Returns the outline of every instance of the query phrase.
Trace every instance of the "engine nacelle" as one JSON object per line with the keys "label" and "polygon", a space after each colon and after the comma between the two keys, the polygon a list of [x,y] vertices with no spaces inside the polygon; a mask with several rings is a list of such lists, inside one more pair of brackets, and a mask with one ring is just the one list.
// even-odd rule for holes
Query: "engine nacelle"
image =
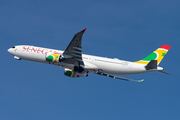
{"label": "engine nacelle", "polygon": [[76,72],[72,69],[65,68],[64,70],[64,74],[69,77],[87,77],[88,76],[87,72],[84,71],[80,73],[78,72]]}
{"label": "engine nacelle", "polygon": [[64,60],[64,58],[61,54],[57,53],[47,52],[49,53],[46,53],[45,57],[47,61],[51,62],[56,63],[60,62]]}
{"label": "engine nacelle", "polygon": [[74,71],[74,70],[66,68],[64,70],[64,75],[68,76],[69,77],[79,77]]}

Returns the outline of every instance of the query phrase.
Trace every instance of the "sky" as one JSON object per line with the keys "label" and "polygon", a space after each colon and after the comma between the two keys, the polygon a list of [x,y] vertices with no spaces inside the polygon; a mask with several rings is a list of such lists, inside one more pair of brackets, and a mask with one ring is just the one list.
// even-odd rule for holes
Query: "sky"
{"label": "sky", "polygon": [[[0,73],[1,77],[0,82],[0,120],[61,120],[130,120],[135,119],[144,120],[158,120],[160,119],[167,120],[171,119],[176,120],[180,120],[180,93],[179,64],[180,24],[180,1],[178,0],[120,0],[103,1],[97,0],[50,0],[52,1],[44,0],[8,0],[0,2],[0,40],[1,52]],[[82,43],[83,53],[93,55],[119,59],[123,60],[134,61],[142,59],[164,44],[172,46],[160,65],[167,72],[173,75],[171,76],[156,72],[136,75],[122,75],[122,77],[133,79],[146,79],[141,83],[118,80],[90,73],[88,77],[70,78],[64,75],[64,68],[45,64],[22,60],[15,60],[7,51],[8,48],[17,45],[31,45],[61,50],[65,50],[67,46],[75,34],[87,27],[87,29],[83,36]]]}

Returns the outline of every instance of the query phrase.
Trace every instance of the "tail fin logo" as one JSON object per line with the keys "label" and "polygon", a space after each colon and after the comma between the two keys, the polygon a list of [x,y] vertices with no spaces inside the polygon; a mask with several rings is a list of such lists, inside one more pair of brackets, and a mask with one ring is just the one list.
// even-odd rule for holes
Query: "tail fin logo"
{"label": "tail fin logo", "polygon": [[152,60],[157,60],[157,63],[158,65],[167,53],[171,46],[167,45],[162,45],[162,46],[146,57],[139,61],[134,62],[136,63],[147,64]]}

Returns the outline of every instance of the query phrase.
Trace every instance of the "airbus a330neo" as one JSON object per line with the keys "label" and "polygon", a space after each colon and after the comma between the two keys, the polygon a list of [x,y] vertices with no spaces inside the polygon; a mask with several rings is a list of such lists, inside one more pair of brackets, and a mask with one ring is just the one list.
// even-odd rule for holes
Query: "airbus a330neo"
{"label": "airbus a330neo", "polygon": [[67,76],[76,78],[77,77],[87,77],[89,72],[90,73],[95,73],[99,75],[107,76],[113,78],[129,81],[135,81],[140,82],[144,80],[134,80],[121,77],[112,75],[112,74],[121,75],[137,74],[151,72],[157,71],[162,73],[169,74],[164,72],[163,73],[163,68],[158,66],[163,58],[166,54],[170,48],[171,46],[167,45],[163,45],[152,53],[146,57],[141,60],[133,62],[126,61],[115,58],[114,59],[84,54],[82,54],[82,45],[81,47],[82,36],[86,29],[86,28],[80,32],[77,33],[73,38],[65,50],[65,51],[39,47],[27,45],[21,45],[15,46],[9,49],[8,50],[9,53],[13,55],[15,59],[21,60],[21,59],[38,62],[44,63],[51,64],[65,68],[63,73]]}

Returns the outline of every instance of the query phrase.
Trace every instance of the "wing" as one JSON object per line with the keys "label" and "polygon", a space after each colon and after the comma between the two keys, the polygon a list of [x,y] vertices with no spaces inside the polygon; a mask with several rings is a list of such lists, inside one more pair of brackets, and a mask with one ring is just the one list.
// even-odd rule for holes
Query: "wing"
{"label": "wing", "polygon": [[115,76],[108,74],[100,72],[96,72],[96,74],[106,76],[117,79],[119,79],[127,81],[131,81],[140,82],[144,81],[144,79],[140,80],[134,80],[121,77]]}
{"label": "wing", "polygon": [[80,65],[84,66],[84,64],[82,60],[82,45],[81,47],[82,36],[86,29],[85,27],[85,29],[81,31],[76,34],[75,35],[71,41],[68,46],[65,50],[63,54],[63,57],[66,59],[62,62],[70,64],[75,64],[76,66],[80,66]]}

